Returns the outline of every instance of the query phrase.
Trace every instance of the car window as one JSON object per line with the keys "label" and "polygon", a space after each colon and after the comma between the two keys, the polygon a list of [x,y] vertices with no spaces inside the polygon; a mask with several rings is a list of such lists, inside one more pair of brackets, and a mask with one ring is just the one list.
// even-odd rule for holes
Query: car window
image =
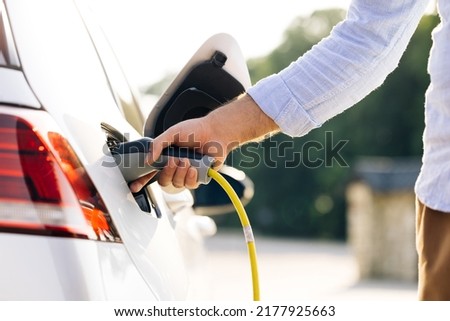
{"label": "car window", "polygon": [[10,67],[17,68],[20,66],[18,57],[15,48],[12,34],[8,19],[6,10],[3,2],[0,2],[0,66],[5,67]]}

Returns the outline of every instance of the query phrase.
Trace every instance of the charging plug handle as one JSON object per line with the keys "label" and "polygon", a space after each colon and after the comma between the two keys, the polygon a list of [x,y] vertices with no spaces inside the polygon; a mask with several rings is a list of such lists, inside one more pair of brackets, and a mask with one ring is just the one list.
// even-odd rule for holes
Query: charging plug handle
{"label": "charging plug handle", "polygon": [[155,162],[150,165],[145,162],[146,158],[151,149],[152,138],[145,137],[141,139],[133,141],[120,143],[110,149],[113,156],[126,181],[131,182],[154,171],[158,171],[164,168],[168,161],[169,157],[182,158],[188,159],[191,166],[197,169],[198,173],[197,182],[201,184],[208,184],[211,179],[208,175],[208,169],[211,168],[214,162],[214,158],[209,156],[198,153],[186,148],[175,146],[169,146],[162,151],[161,155]]}

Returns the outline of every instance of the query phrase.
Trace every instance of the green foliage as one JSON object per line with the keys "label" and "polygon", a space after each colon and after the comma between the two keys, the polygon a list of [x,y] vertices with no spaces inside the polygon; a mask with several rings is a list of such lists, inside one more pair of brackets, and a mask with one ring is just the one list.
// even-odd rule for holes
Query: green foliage
{"label": "green foliage", "polygon": [[[420,156],[422,149],[422,143],[424,94],[429,82],[429,78],[426,72],[427,60],[431,42],[430,32],[439,22],[437,16],[424,16],[397,69],[389,76],[384,85],[371,94],[353,108],[334,118],[319,129],[313,131],[305,137],[292,139],[283,135],[273,136],[272,141],[291,141],[294,146],[292,150],[286,151],[284,157],[271,155],[277,166],[269,167],[262,161],[251,169],[244,162],[249,152],[259,155],[260,160],[268,159],[267,148],[268,141],[247,146],[240,152],[234,153],[229,160],[234,165],[243,169],[251,177],[255,184],[255,195],[253,200],[247,207],[253,227],[263,233],[315,238],[344,239],[346,235],[345,208],[345,189],[355,158],[361,155],[368,156]],[[317,11],[309,18],[297,18],[286,32],[283,43],[266,57],[253,59],[248,62],[253,82],[279,71],[308,50],[330,32],[331,28],[344,17],[344,12],[340,10]],[[301,151],[307,141],[316,141],[324,145],[326,132],[332,132],[334,144],[341,140],[349,140],[340,153],[351,167],[334,166],[322,166],[313,169],[302,166],[286,169],[283,162],[294,157],[294,153]],[[232,225],[236,223],[234,219],[228,216],[218,217],[218,223],[224,225]]]}
{"label": "green foliage", "polygon": [[276,73],[289,65],[293,61],[310,49],[311,47],[329,34],[332,27],[344,18],[345,12],[338,9],[318,11],[307,18],[302,17],[296,18],[284,33],[284,39],[280,45],[271,52],[268,56],[249,60],[248,64],[251,77],[254,83],[260,79],[271,74]]}

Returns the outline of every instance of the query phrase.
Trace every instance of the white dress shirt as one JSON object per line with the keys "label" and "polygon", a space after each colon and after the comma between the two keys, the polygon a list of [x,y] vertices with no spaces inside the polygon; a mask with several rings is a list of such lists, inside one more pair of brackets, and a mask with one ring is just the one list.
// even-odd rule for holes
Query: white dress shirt
{"label": "white dress shirt", "polygon": [[[292,136],[302,136],[358,102],[383,83],[388,74],[396,68],[430,0],[353,0],[349,8],[346,19],[334,27],[330,35],[280,73],[265,78],[247,91],[267,115],[271,117],[280,127],[283,132]],[[433,32],[433,43],[429,63],[431,83],[426,96],[424,146],[423,166],[416,184],[416,194],[423,203],[433,209],[450,212],[450,11],[450,0],[440,0],[439,7],[441,23]]]}

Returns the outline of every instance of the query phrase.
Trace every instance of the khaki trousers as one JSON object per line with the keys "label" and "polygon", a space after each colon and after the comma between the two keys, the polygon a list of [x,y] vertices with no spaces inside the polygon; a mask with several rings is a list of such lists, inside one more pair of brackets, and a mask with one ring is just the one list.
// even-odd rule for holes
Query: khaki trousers
{"label": "khaki trousers", "polygon": [[417,200],[416,205],[417,218],[416,225],[416,244],[419,257],[419,277],[418,292],[419,300],[429,300],[450,301],[450,213],[445,213],[430,209]]}

